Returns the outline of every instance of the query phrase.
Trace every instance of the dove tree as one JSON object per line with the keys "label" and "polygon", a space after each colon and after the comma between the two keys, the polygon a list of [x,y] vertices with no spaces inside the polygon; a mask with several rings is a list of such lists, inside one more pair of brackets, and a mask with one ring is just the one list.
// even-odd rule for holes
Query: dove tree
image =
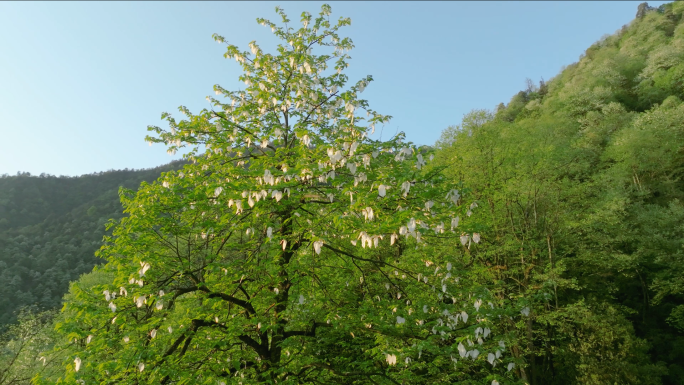
{"label": "dove tree", "polygon": [[[98,253],[109,262],[99,269],[114,274],[114,281],[91,290],[72,288],[74,299],[64,306],[79,315],[59,325],[74,349],[61,382],[161,384],[184,383],[220,384],[235,383],[421,383],[437,379],[451,381],[476,368],[490,372],[498,363],[502,379],[510,359],[506,358],[504,337],[494,339],[495,319],[508,313],[503,304],[473,277],[469,250],[487,237],[479,235],[476,219],[477,202],[468,201],[466,188],[448,184],[440,168],[430,166],[431,152],[403,142],[403,133],[383,142],[368,137],[391,117],[373,111],[360,95],[372,80],[370,75],[351,85],[345,73],[353,43],[337,33],[352,22],[346,17],[330,22],[331,7],[323,5],[317,18],[304,11],[299,28],[293,27],[282,9],[276,8],[284,26],[262,19],[256,19],[283,41],[274,54],[266,53],[253,41],[248,52],[228,43],[225,57],[239,62],[245,89],[232,92],[215,85],[212,109],[193,114],[185,107],[178,108],[185,117],[181,122],[164,112],[169,129],[151,126],[148,141],[167,145],[170,153],[185,147],[189,163],[183,170],[167,172],[152,184],[143,183],[137,192],[122,190],[120,196],[128,216],[115,224],[113,235]],[[224,37],[213,35],[216,42],[225,43]]]}

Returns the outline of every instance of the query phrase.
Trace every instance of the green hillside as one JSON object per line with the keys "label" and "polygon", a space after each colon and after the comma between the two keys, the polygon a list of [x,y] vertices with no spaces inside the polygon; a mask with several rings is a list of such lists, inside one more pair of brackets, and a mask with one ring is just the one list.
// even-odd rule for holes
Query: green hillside
{"label": "green hillside", "polygon": [[529,86],[495,111],[473,111],[465,117],[462,125],[447,129],[439,143],[439,162],[450,166],[452,178],[472,187],[487,206],[487,240],[479,262],[497,270],[497,283],[508,296],[529,298],[536,310],[534,320],[522,328],[531,384],[566,384],[571,377],[583,384],[634,383],[657,383],[661,373],[664,384],[684,384],[684,179],[684,36],[684,3],[678,2],[647,10],[628,26],[589,47],[577,63],[571,64],[552,80]]}
{"label": "green hillside", "polygon": [[0,327],[13,321],[19,308],[30,306],[40,309],[60,308],[63,297],[71,282],[100,262],[93,254],[100,247],[105,230],[105,223],[111,218],[119,220],[123,215],[118,193],[119,186],[136,190],[141,182],[155,180],[162,172],[178,168],[182,163],[173,163],[164,166],[145,170],[127,170],[111,171],[74,177],[59,177],[48,175],[32,176],[26,172],[13,176],[3,175],[0,179]]}

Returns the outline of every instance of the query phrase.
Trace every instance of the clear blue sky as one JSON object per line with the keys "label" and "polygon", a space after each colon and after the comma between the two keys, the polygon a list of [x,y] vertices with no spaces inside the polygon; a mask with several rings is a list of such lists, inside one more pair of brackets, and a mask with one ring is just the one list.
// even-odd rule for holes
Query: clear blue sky
{"label": "clear blue sky", "polygon": [[[245,49],[251,40],[256,40],[265,48],[276,44],[270,29],[256,24],[257,16],[279,21],[273,9],[280,4],[295,22],[303,10],[317,14],[322,2],[300,2],[0,2],[0,174],[27,170],[33,174],[76,175],[113,169],[155,167],[173,159],[160,144],[149,147],[144,141],[147,125],[163,125],[160,112],[167,111],[178,117],[177,107],[182,104],[196,112],[209,105],[205,98],[217,83],[228,89],[238,89],[239,68],[234,60],[223,59],[224,47],[211,40],[214,32]],[[377,112],[395,116],[384,132],[406,131],[408,139],[419,144],[433,144],[448,125],[459,124],[464,114],[475,108],[491,109],[525,87],[525,78],[549,80],[564,66],[577,61],[580,54],[604,34],[611,34],[634,18],[639,1],[573,2],[331,2],[334,18],[350,16],[353,24],[342,33],[352,38],[357,48],[349,53],[353,59],[347,72],[353,81],[370,73],[376,79],[363,94]],[[666,2],[649,2],[650,6],[658,6]]]}

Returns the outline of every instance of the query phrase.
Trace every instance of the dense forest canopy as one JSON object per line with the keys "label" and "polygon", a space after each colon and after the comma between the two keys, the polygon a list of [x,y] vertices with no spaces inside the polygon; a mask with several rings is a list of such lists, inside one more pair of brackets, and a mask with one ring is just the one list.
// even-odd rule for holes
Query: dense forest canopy
{"label": "dense forest canopy", "polygon": [[[436,146],[403,152],[404,144],[359,141],[353,151],[316,154],[316,150],[361,130],[346,105],[369,109],[363,100],[352,103],[368,82],[353,85],[343,104],[324,110],[338,119],[328,126],[324,117],[305,126],[297,119],[297,136],[277,138],[261,147],[271,155],[232,166],[222,164],[237,153],[218,150],[229,141],[255,149],[246,133],[222,138],[207,121],[218,118],[227,127],[249,116],[266,119],[264,95],[275,92],[264,81],[254,81],[260,69],[247,66],[251,92],[242,96],[215,88],[239,102],[229,108],[214,99],[220,115],[206,110],[179,123],[170,120],[171,132],[153,128],[170,145],[210,143],[210,151],[190,162],[142,172],[116,172],[73,178],[16,176],[0,178],[0,307],[0,322],[10,326],[0,339],[0,384],[74,382],[169,383],[346,383],[583,384],[684,384],[684,50],[684,1],[653,8],[639,4],[636,19],[612,35],[606,35],[552,79],[533,83],[493,110],[474,110],[459,125],[446,128]],[[307,191],[288,190],[298,199],[244,196],[239,210],[235,204],[248,178],[279,175],[273,157],[289,143],[301,159],[312,159],[315,178]],[[322,62],[298,47],[320,25],[304,13],[296,42],[279,53],[287,64],[290,56],[310,63],[298,70],[293,109],[332,93],[309,94],[323,87],[345,89],[342,77],[308,78]],[[461,223],[446,221],[443,227],[392,230],[413,208],[401,199],[428,196],[444,186],[462,207]],[[186,239],[190,250],[202,278],[193,283],[190,272],[178,275],[164,243],[168,239]],[[357,153],[369,152],[370,170],[359,161],[365,180],[347,165],[330,170],[343,159],[352,164]],[[93,255],[104,235],[113,236],[99,254],[110,262],[68,285],[101,261]],[[250,45],[265,73],[277,59]],[[363,214],[357,223],[347,217],[355,202],[363,202]],[[268,259],[275,254],[295,261],[291,271]],[[439,216],[442,196],[420,210]],[[351,229],[366,231],[353,247],[345,237]],[[417,270],[428,285],[422,290],[418,280],[401,280]],[[116,189],[123,185],[121,199],[133,219],[124,219]],[[389,175],[400,181],[380,185],[367,182]],[[117,233],[107,233],[104,227],[110,218],[119,223]],[[139,261],[115,257],[147,250]],[[367,187],[341,199],[339,195],[357,184]],[[240,188],[217,190],[220,183],[243,183]],[[242,235],[224,236],[221,230],[237,227]],[[406,210],[389,215],[387,201]],[[398,186],[407,178],[431,183]],[[39,311],[57,308],[66,303],[61,314]],[[251,56],[229,47],[232,57]],[[204,220],[189,225],[195,211]],[[110,379],[101,374],[109,369],[117,375]],[[325,131],[332,127],[347,127],[348,131]],[[282,315],[271,313],[270,300]],[[295,278],[291,288],[283,273]],[[345,172],[356,175],[345,183]]]}
{"label": "dense forest canopy", "polygon": [[95,265],[102,262],[93,254],[102,244],[106,223],[111,219],[118,219],[124,216],[118,193],[120,187],[137,188],[142,181],[151,182],[160,176],[162,172],[182,167],[182,161],[147,170],[127,170],[111,171],[74,177],[60,177],[49,175],[32,176],[28,173],[19,173],[14,176],[4,175],[0,177],[0,329],[13,322],[20,309],[28,306],[37,309],[47,310],[61,307],[62,299],[69,286],[69,282],[76,280],[80,275],[91,271]]}

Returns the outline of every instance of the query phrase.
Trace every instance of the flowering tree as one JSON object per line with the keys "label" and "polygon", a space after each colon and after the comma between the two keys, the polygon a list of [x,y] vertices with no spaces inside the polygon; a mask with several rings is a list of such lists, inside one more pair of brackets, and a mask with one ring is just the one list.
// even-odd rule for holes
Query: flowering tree
{"label": "flowering tree", "polygon": [[[276,8],[285,26],[257,19],[283,41],[275,55],[266,53],[253,41],[247,53],[230,44],[225,55],[241,64],[246,89],[232,92],[215,85],[214,109],[194,115],[184,107],[179,108],[188,118],[179,122],[165,112],[169,130],[152,126],[148,141],[166,144],[171,152],[187,146],[190,164],[180,171],[166,172],[155,184],[143,184],[137,193],[122,190],[121,197],[127,214],[99,254],[109,262],[102,268],[116,275],[114,282],[91,291],[73,287],[76,299],[65,306],[80,315],[60,325],[75,350],[62,381],[93,383],[359,383],[420,383],[431,379],[454,380],[465,371],[502,364],[505,343],[490,336],[497,315],[507,314],[496,298],[470,278],[468,250],[481,240],[471,216],[478,204],[464,200],[462,187],[448,185],[440,170],[429,165],[430,154],[402,141],[403,133],[381,143],[367,136],[391,118],[376,112],[359,96],[372,79],[370,75],[350,86],[344,73],[352,40],[338,37],[338,29],[351,23],[344,17],[335,24],[329,23],[330,6],[324,5],[317,19],[303,12],[301,29],[292,29],[284,12]],[[313,50],[333,50],[319,56]]]}

